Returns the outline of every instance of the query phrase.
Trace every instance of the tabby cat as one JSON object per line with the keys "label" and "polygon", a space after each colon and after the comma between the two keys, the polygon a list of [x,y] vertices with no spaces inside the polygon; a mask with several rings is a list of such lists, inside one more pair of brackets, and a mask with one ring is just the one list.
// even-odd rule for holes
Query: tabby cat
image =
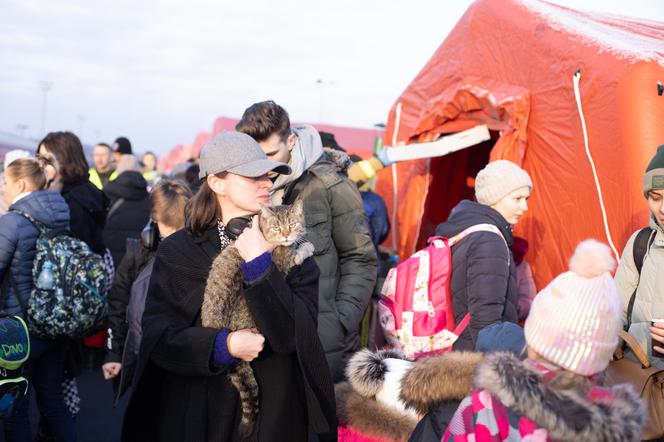
{"label": "tabby cat", "polygon": [[[203,327],[224,328],[234,331],[256,327],[249,310],[242,290],[243,276],[240,266],[243,261],[234,244],[230,244],[214,260],[208,277],[202,307],[201,318]],[[305,227],[302,201],[298,200],[291,205],[268,207],[263,205],[259,218],[259,226],[266,240],[276,246],[272,252],[272,262],[282,274],[286,275],[292,267],[299,265],[308,257],[313,255],[314,249],[313,245],[304,239]],[[249,362],[240,360],[228,374],[229,380],[239,393],[242,407],[242,415],[240,425],[241,434],[247,436],[252,433],[259,408],[258,386]]]}

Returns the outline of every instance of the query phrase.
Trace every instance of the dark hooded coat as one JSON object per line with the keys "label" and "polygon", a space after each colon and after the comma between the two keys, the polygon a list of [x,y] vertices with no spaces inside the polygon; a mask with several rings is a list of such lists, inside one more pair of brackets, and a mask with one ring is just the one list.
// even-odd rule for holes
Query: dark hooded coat
{"label": "dark hooded coat", "polygon": [[452,247],[452,273],[450,286],[456,324],[460,322],[466,314],[470,312],[470,323],[455,343],[454,350],[475,350],[478,332],[486,326],[499,322],[511,322],[518,323],[518,294],[516,286],[516,269],[510,251],[513,239],[511,227],[500,213],[491,207],[470,201],[464,200],[453,209],[448,220],[437,227],[435,234],[450,238],[477,224],[491,224],[497,227],[502,234],[503,238],[492,232],[481,231],[470,234]]}
{"label": "dark hooded coat", "polygon": [[116,269],[118,267],[126,251],[126,242],[128,238],[139,238],[141,232],[150,218],[150,207],[149,194],[147,190],[147,183],[141,174],[135,171],[125,171],[103,189],[110,201],[110,209],[106,221],[103,234],[105,243],[111,252]]}

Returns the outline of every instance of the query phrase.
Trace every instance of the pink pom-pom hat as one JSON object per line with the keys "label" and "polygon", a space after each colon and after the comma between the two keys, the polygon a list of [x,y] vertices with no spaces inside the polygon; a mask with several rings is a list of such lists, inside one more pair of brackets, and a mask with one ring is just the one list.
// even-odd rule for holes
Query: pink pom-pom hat
{"label": "pink pom-pom hat", "polygon": [[588,376],[601,372],[606,368],[618,343],[623,307],[623,301],[610,273],[616,265],[610,250],[606,245],[594,240],[586,240],[579,244],[570,261],[570,270],[558,276],[536,296],[525,324],[525,336],[528,346],[550,362],[578,374]]}

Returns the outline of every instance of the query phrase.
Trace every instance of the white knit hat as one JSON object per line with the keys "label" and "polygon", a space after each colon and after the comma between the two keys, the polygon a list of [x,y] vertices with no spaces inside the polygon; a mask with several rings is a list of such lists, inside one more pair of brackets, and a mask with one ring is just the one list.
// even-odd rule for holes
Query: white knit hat
{"label": "white knit hat", "polygon": [[531,191],[533,186],[530,177],[527,172],[512,162],[505,160],[497,160],[489,164],[477,174],[475,182],[475,195],[478,203],[491,206],[512,192],[523,187],[528,187]]}
{"label": "white knit hat", "polygon": [[525,324],[525,336],[527,345],[547,360],[574,373],[587,376],[603,371],[607,366],[618,343],[623,307],[623,300],[610,273],[616,265],[608,246],[594,240],[586,240],[579,244],[570,261],[570,270],[558,276],[535,297]]}
{"label": "white knit hat", "polygon": [[19,149],[15,149],[7,152],[5,155],[3,163],[3,168],[5,171],[10,164],[17,159],[30,158],[32,154],[26,150]]}

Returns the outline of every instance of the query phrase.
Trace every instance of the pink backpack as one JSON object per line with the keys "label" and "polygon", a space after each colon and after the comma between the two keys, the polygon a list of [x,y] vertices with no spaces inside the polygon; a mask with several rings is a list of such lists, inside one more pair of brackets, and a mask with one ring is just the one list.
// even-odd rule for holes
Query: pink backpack
{"label": "pink backpack", "polygon": [[406,358],[413,360],[427,355],[449,351],[454,343],[470,322],[470,314],[466,314],[459,324],[455,324],[455,318],[452,306],[450,283],[452,272],[452,256],[451,247],[472,233],[483,231],[495,233],[505,240],[499,229],[491,224],[478,224],[467,229],[450,239],[438,236],[429,238],[427,247],[417,252],[408,259],[389,271],[382,289],[379,305],[380,319],[388,344],[396,350],[401,351]]}

